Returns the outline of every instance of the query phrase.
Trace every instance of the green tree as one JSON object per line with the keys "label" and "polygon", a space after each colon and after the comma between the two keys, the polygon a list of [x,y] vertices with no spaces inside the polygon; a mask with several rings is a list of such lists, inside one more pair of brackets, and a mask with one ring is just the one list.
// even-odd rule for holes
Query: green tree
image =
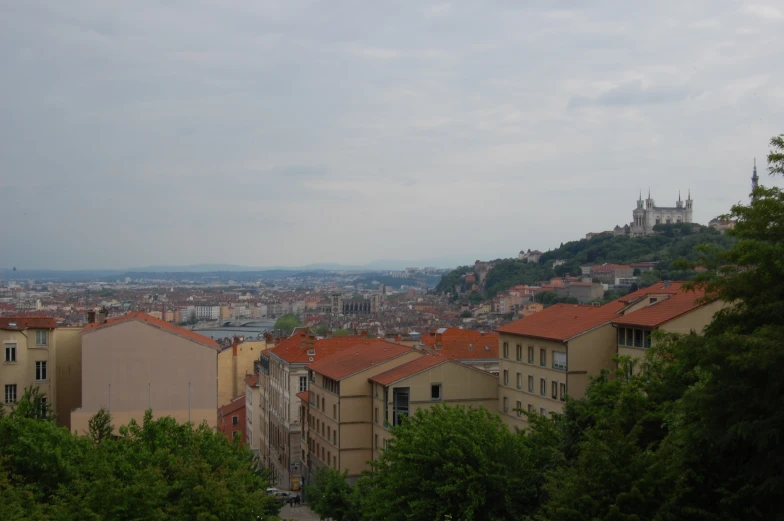
{"label": "green tree", "polygon": [[321,325],[313,329],[313,332],[318,336],[325,336],[329,331],[329,327],[325,325]]}
{"label": "green tree", "polygon": [[372,520],[430,521],[450,517],[454,520],[517,520],[534,511],[538,505],[543,464],[536,465],[532,455],[550,454],[547,443],[535,449],[524,434],[510,432],[498,415],[481,408],[476,410],[459,407],[436,406],[430,409],[421,409],[393,429],[394,437],[377,462],[372,463],[373,469],[366,501],[363,511],[365,518]]}
{"label": "green tree", "polygon": [[38,386],[31,386],[25,388],[23,394],[14,406],[10,415],[13,417],[21,417],[39,420],[54,421],[55,417],[51,404],[45,394],[41,392]]}
{"label": "green tree", "polygon": [[466,310],[462,312],[459,314],[460,318],[471,318],[473,315],[471,311],[470,310]]}
{"label": "green tree", "polygon": [[315,472],[312,484],[305,487],[305,494],[310,508],[323,519],[330,518],[345,520],[349,518],[358,518],[359,514],[356,510],[351,486],[347,482],[347,474],[342,474],[338,471],[329,467],[321,467]]}
{"label": "green tree", "polygon": [[279,329],[286,333],[286,334],[290,334],[295,328],[303,326],[298,317],[294,313],[289,313],[284,315],[277,319],[274,325],[274,329]]}
{"label": "green tree", "polygon": [[97,413],[91,417],[88,423],[88,437],[95,443],[99,443],[112,437],[114,428],[112,424],[112,419],[110,413],[105,408],[101,407]]}

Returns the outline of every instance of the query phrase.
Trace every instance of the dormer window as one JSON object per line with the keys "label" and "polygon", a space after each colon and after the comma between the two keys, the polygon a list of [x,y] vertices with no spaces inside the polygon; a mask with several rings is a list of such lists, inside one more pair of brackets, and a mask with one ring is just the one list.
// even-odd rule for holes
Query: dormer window
{"label": "dormer window", "polygon": [[308,349],[307,351],[307,355],[310,356],[315,356],[315,353],[316,355],[315,349]]}

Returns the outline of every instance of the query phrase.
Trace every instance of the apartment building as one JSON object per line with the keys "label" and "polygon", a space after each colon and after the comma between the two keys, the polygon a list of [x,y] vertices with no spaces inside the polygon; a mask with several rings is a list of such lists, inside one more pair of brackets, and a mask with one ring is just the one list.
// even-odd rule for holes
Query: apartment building
{"label": "apartment building", "polygon": [[242,395],[232,400],[227,404],[218,408],[218,417],[217,421],[218,429],[221,432],[228,438],[233,441],[239,441],[245,444],[246,436],[246,396]]}
{"label": "apartment building", "polygon": [[258,432],[253,430],[262,427],[260,401],[261,397],[258,374],[254,374],[246,377],[245,382],[246,387],[245,394],[245,409],[246,413],[245,442],[248,447],[253,451],[255,455],[259,456],[261,448],[260,443],[260,437]]}
{"label": "apartment building", "polygon": [[245,341],[243,337],[235,336],[229,346],[222,348],[218,355],[218,403],[220,407],[232,401],[238,396],[244,396],[246,389],[245,378],[254,373],[254,362],[259,359],[260,353],[273,345],[263,341]]}
{"label": "apartment building", "polygon": [[612,359],[617,353],[643,357],[645,349],[651,345],[651,333],[656,327],[673,332],[701,332],[724,303],[718,302],[705,303],[700,300],[702,293],[685,292],[680,283],[663,282],[640,290],[603,306],[590,306],[558,304],[532,315],[503,326],[496,331],[500,334],[499,412],[509,426],[523,428],[527,425],[526,417],[520,411],[536,412],[542,414],[561,411],[567,394],[577,398],[584,396],[590,376],[598,374],[602,369],[613,367]]}
{"label": "apartment building", "polygon": [[370,469],[368,463],[373,457],[373,420],[372,416],[373,386],[369,379],[378,374],[425,355],[410,347],[380,341],[369,345],[359,345],[308,365],[308,390],[297,394],[300,399],[300,413],[304,421],[305,429],[301,444],[303,467],[303,476],[307,484],[319,467],[326,466],[348,473],[349,482],[356,480],[364,470]]}
{"label": "apartment building", "polygon": [[378,459],[392,437],[390,428],[398,423],[402,416],[415,414],[418,409],[427,408],[437,404],[457,405],[474,408],[483,407],[495,412],[498,406],[498,377],[484,370],[437,355],[425,355],[378,374],[369,378],[373,391],[372,412],[367,410],[372,416],[372,433],[373,461]]}
{"label": "apartment building", "polygon": [[262,352],[257,363],[260,390],[259,403],[259,424],[253,426],[253,437],[259,436],[260,458],[262,465],[270,470],[273,483],[285,489],[297,490],[302,482],[301,453],[301,435],[302,417],[297,393],[308,391],[308,364],[330,357],[346,349],[361,346],[365,347],[377,344],[394,345],[382,340],[370,339],[365,336],[352,336],[328,338],[319,338],[306,328],[297,328],[290,337],[273,347]]}
{"label": "apartment building", "polygon": [[420,341],[422,345],[426,347],[427,351],[448,358],[452,359],[497,375],[499,370],[498,361],[498,335],[494,333],[486,333],[473,330],[467,330],[452,327],[436,329],[423,336]]}
{"label": "apartment building", "polygon": [[26,387],[38,387],[41,392],[46,395],[46,400],[56,410],[56,390],[57,378],[55,369],[57,351],[55,331],[57,327],[55,320],[48,317],[18,316],[2,316],[0,320],[0,338],[3,348],[3,362],[0,368],[0,385],[3,389],[3,404],[12,407],[23,394]]}
{"label": "apartment building", "polygon": [[155,416],[171,416],[179,422],[206,423],[213,428],[217,427],[218,391],[218,355],[220,348],[213,339],[139,312],[134,312],[123,316],[108,319],[101,313],[82,330],[82,406],[71,413],[71,430],[80,433],[87,432],[89,419],[103,406],[112,414],[116,429],[132,420],[141,421],[146,410],[150,408]]}

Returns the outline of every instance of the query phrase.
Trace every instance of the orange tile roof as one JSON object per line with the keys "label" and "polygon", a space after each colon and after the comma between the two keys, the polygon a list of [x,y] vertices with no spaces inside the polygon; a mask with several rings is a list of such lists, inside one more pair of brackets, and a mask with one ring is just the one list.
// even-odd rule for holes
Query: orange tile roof
{"label": "orange tile roof", "polygon": [[310,400],[310,391],[304,391],[296,394],[297,397],[301,400],[307,404],[309,404]]}
{"label": "orange tile roof", "polygon": [[[437,350],[439,355],[458,360],[479,359],[498,359],[499,336],[494,333],[482,333],[478,331],[455,328],[447,328],[444,332],[440,334],[441,348]],[[420,342],[434,350],[439,338],[439,334],[436,329],[423,336]]]}
{"label": "orange tile roof", "polygon": [[211,338],[172,324],[151,316],[142,312],[132,312],[125,315],[108,319],[103,324],[96,322],[89,324],[82,329],[82,334],[87,334],[103,328],[131,321],[137,321],[145,323],[171,333],[185,338],[220,351],[221,349],[217,343]]}
{"label": "orange tile roof", "polygon": [[56,322],[53,318],[49,317],[23,316],[4,316],[0,318],[0,329],[5,330],[43,329],[55,329],[57,326]]}
{"label": "orange tile roof", "polygon": [[218,408],[219,415],[225,416],[229,414],[245,407],[245,398],[244,394],[234,398],[228,403]]}
{"label": "orange tile roof", "polygon": [[612,321],[613,324],[626,326],[657,327],[706,304],[697,301],[705,296],[703,290],[696,291],[683,291],[658,301],[647,306],[624,315]]}
{"label": "orange tile roof", "polygon": [[380,384],[386,386],[390,385],[403,379],[444,363],[451,362],[448,358],[435,355],[425,355],[369,378],[369,380]]}
{"label": "orange tile roof", "polygon": [[410,352],[416,352],[413,348],[380,340],[372,343],[360,344],[324,359],[316,361],[308,365],[308,369],[334,380],[341,380],[347,377],[368,369],[383,362],[388,361]]}
{"label": "orange tile roof", "polygon": [[634,292],[628,294],[618,299],[618,301],[625,303],[632,303],[646,296],[654,294],[668,294],[673,295],[680,292],[684,282],[676,281],[667,283],[663,282],[659,282],[648,287],[640,289]]}
{"label": "orange tile roof", "polygon": [[[361,344],[366,344],[380,340],[357,336],[345,336],[321,339],[310,333],[302,330],[292,334],[289,338],[267,351],[274,354],[290,364],[307,364],[332,355],[342,350]],[[308,350],[312,350],[313,354],[308,354]]]}
{"label": "orange tile roof", "polygon": [[611,321],[624,306],[620,301],[614,301],[600,307],[569,304],[557,304],[498,328],[496,332],[561,341],[565,341]]}
{"label": "orange tile roof", "polygon": [[253,374],[255,375],[247,375],[245,379],[246,384],[251,387],[256,387],[258,384],[258,375]]}

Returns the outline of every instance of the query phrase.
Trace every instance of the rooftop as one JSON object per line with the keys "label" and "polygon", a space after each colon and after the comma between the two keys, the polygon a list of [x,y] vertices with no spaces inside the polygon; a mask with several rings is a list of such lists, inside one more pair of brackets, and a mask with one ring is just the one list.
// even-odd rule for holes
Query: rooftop
{"label": "rooftop", "polygon": [[225,416],[229,414],[237,411],[245,407],[245,394],[234,398],[229,403],[218,408],[218,412],[219,416]]}
{"label": "rooftop", "polygon": [[19,331],[27,329],[55,329],[57,326],[56,322],[53,318],[49,317],[21,316],[2,316],[0,319],[0,330],[14,330]]}
{"label": "rooftop", "polygon": [[543,310],[505,325],[497,329],[497,333],[503,333],[561,341],[565,341],[611,321],[625,305],[617,300],[602,306],[589,306],[569,304],[556,304]]}
{"label": "rooftop", "polygon": [[647,306],[620,317],[612,321],[613,324],[626,326],[657,327],[678,317],[705,305],[700,299],[704,296],[704,291],[685,291],[685,290],[657,301]]}
{"label": "rooftop", "polygon": [[433,355],[426,355],[403,364],[399,366],[371,377],[369,380],[380,384],[386,386],[390,385],[403,379],[444,363],[450,362],[450,360],[441,356]]}
{"label": "rooftop", "polygon": [[290,337],[267,351],[274,354],[290,364],[307,364],[332,355],[347,348],[353,347],[361,344],[366,345],[376,342],[386,342],[382,340],[359,336],[345,336],[329,338],[319,338],[304,329],[295,331]]}
{"label": "rooftop", "polygon": [[89,324],[82,329],[82,334],[88,334],[100,329],[132,321],[142,322],[165,331],[188,339],[220,351],[219,345],[213,339],[182,327],[177,326],[170,323],[141,312],[132,312],[122,316],[107,319],[105,323],[94,322]]}
{"label": "rooftop", "polygon": [[372,367],[410,352],[416,352],[413,348],[384,341],[377,341],[373,343],[360,344],[324,359],[316,361],[307,366],[308,369],[334,380],[340,380],[368,369]]}

